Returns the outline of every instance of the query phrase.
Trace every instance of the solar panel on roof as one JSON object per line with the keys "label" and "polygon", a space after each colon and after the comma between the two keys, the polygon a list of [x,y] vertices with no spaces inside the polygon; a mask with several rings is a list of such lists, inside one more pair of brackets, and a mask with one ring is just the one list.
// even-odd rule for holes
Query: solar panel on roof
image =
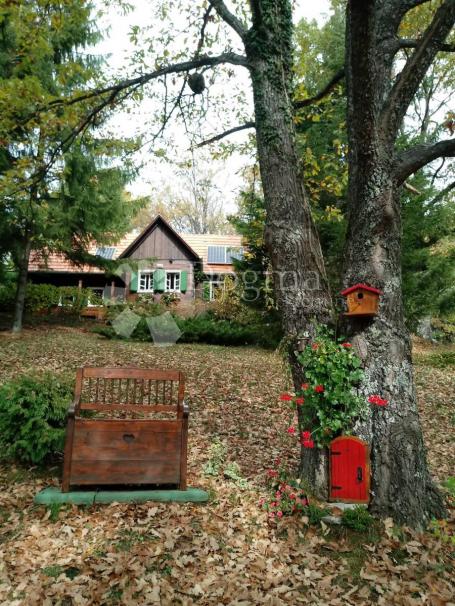
{"label": "solar panel on roof", "polygon": [[96,251],[96,255],[106,259],[113,259],[116,249],[115,247],[98,247]]}

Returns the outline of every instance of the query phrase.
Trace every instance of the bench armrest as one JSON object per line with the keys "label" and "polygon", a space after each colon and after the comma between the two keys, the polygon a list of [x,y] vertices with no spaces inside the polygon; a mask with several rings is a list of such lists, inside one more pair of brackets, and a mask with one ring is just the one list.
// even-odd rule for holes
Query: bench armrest
{"label": "bench armrest", "polygon": [[189,406],[185,400],[184,399],[182,403],[183,413],[183,418],[188,418],[189,414]]}

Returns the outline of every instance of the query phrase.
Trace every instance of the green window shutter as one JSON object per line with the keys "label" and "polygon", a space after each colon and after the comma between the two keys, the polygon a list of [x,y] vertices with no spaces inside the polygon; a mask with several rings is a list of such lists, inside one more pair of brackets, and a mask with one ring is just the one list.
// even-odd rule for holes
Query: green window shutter
{"label": "green window shutter", "polygon": [[180,289],[182,293],[185,293],[187,291],[188,273],[187,271],[181,271],[180,280]]}
{"label": "green window shutter", "polygon": [[210,300],[210,283],[209,281],[205,281],[204,283],[203,281],[202,296],[203,300],[208,301]]}
{"label": "green window shutter", "polygon": [[130,292],[137,292],[138,288],[138,276],[137,272],[132,272],[134,271],[131,272],[130,287],[129,285]]}
{"label": "green window shutter", "polygon": [[154,282],[153,280],[154,287],[154,291],[159,292],[164,292],[165,290],[165,270],[163,269],[156,269],[154,272]]}

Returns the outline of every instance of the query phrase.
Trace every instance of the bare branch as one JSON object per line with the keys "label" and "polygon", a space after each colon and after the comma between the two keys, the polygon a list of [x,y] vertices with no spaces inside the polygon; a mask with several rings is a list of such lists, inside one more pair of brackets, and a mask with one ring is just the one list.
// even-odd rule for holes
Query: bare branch
{"label": "bare branch", "polygon": [[455,157],[455,138],[451,139],[445,140],[432,145],[418,145],[410,149],[403,152],[397,159],[397,167],[394,176],[396,183],[400,185],[412,174],[429,163],[441,157]]}
{"label": "bare branch", "polygon": [[[403,48],[417,48],[421,40],[409,39],[397,39],[397,50]],[[437,50],[441,52],[455,52],[455,44],[449,44],[443,43],[439,45]]]}
{"label": "bare branch", "polygon": [[455,23],[455,0],[445,0],[437,10],[432,21],[419,41],[414,51],[407,61],[402,71],[398,76],[385,103],[382,111],[381,124],[383,130],[389,138],[394,139],[409,106],[422,80],[440,48]]}
{"label": "bare branch", "polygon": [[215,9],[220,18],[228,24],[240,37],[243,40],[247,33],[247,27],[232,13],[228,9],[223,0],[209,0],[210,5]]}
{"label": "bare branch", "polygon": [[420,195],[423,193],[409,183],[408,182],[404,182],[403,187],[412,193],[416,195]]}
{"label": "bare branch", "polygon": [[87,92],[68,99],[57,99],[42,107],[38,111],[45,111],[53,107],[63,105],[67,106],[107,94],[113,94],[113,99],[123,90],[137,86],[141,86],[152,80],[171,73],[184,73],[196,68],[207,66],[211,67],[225,63],[244,66],[248,66],[247,58],[235,53],[230,52],[215,56],[204,56],[191,60],[169,65],[149,73],[130,79],[124,80],[110,86],[98,89],[93,89]]}
{"label": "bare branch", "polygon": [[343,68],[337,72],[327,84],[324,88],[315,95],[309,98],[297,101],[294,102],[294,108],[299,109],[313,104],[321,100],[329,94],[334,88],[345,76],[345,69]]}
{"label": "bare branch", "polygon": [[244,124],[230,129],[211,138],[198,143],[196,147],[201,147],[215,142],[220,140],[225,137],[237,132],[248,129],[254,128],[256,127],[255,122],[251,121]]}
{"label": "bare branch", "polygon": [[429,205],[434,205],[441,201],[445,196],[453,190],[455,189],[455,181],[454,181],[450,183],[447,186],[439,192],[437,194],[428,204]]}
{"label": "bare branch", "polygon": [[198,58],[199,57],[205,41],[205,32],[210,15],[210,13],[213,7],[212,5],[209,5],[207,9],[204,14],[203,19],[200,36],[194,58]]}

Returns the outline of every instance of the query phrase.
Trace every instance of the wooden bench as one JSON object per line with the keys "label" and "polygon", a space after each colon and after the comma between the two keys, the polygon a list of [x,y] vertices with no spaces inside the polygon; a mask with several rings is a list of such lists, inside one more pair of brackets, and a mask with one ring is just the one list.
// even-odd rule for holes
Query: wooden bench
{"label": "wooden bench", "polygon": [[106,309],[103,307],[94,306],[92,307],[86,307],[81,310],[79,316],[82,318],[94,318],[98,320],[104,320],[106,317]]}
{"label": "wooden bench", "polygon": [[161,484],[177,484],[180,490],[186,490],[187,458],[188,408],[184,401],[184,375],[176,370],[141,369],[137,368],[104,368],[84,367],[77,371],[74,402],[69,408],[64,457],[62,492],[69,492],[70,486],[134,484],[138,485]]}

